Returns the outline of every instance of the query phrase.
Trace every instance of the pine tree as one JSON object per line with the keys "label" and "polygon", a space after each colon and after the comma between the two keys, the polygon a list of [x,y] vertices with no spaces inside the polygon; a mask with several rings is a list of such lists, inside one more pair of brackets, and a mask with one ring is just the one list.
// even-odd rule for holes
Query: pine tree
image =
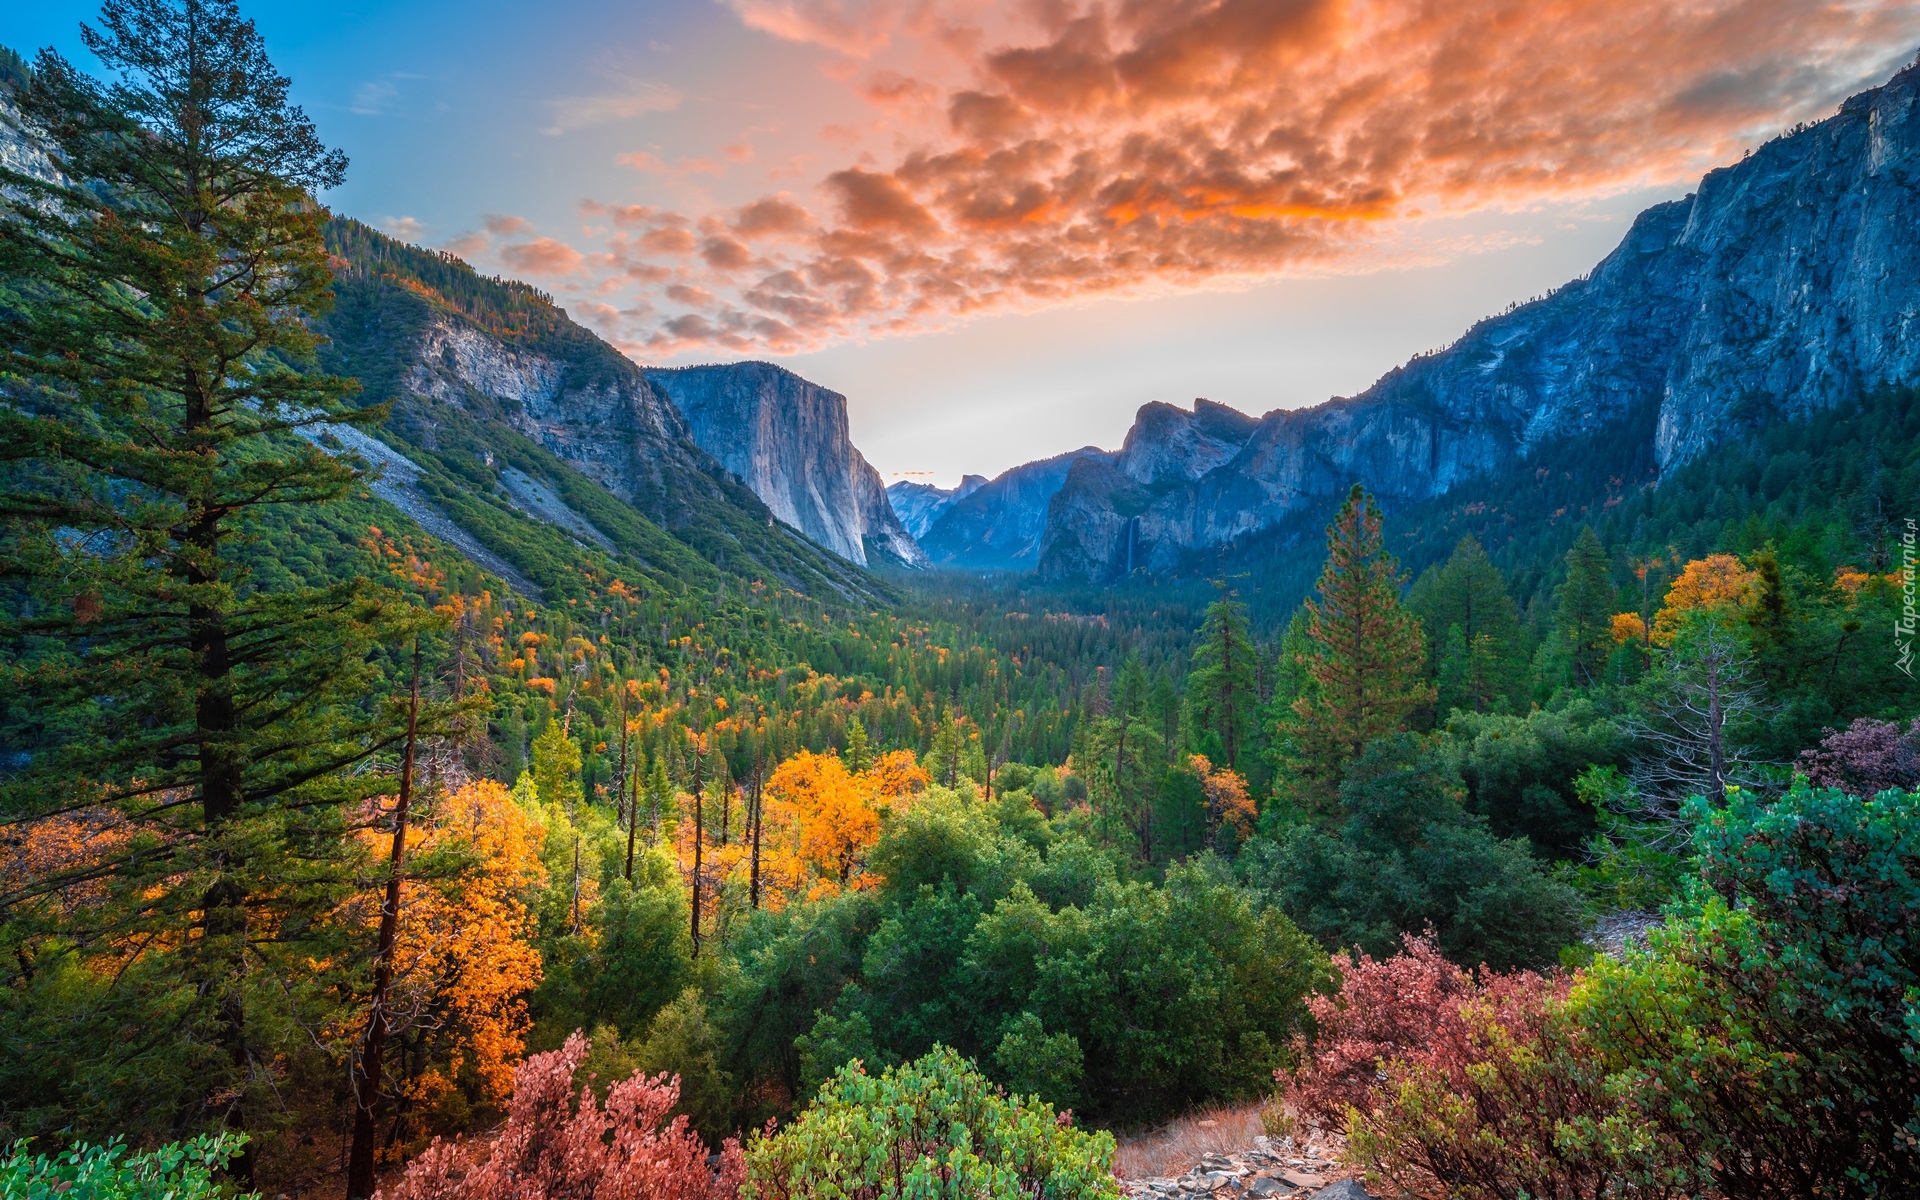
{"label": "pine tree", "polygon": [[1568,574],[1559,590],[1556,629],[1564,653],[1568,656],[1575,685],[1591,688],[1600,682],[1613,645],[1611,627],[1616,598],[1608,552],[1590,526],[1583,529],[1565,558]]}
{"label": "pine tree", "polygon": [[1303,664],[1311,687],[1294,702],[1288,727],[1306,784],[1323,795],[1338,782],[1347,764],[1357,759],[1369,741],[1404,730],[1413,711],[1434,700],[1435,689],[1424,681],[1425,642],[1419,621],[1399,604],[1401,577],[1397,561],[1382,548],[1380,510],[1356,483],[1328,531],[1328,556],[1318,582],[1318,599],[1305,603],[1311,651]]}
{"label": "pine tree", "polygon": [[[312,444],[326,423],[376,424],[381,409],[348,410],[352,382],[309,369],[317,342],[309,322],[332,302],[316,190],[340,183],[346,160],[322,145],[266,55],[256,29],[226,0],[107,0],[99,29],[83,28],[83,41],[118,81],[99,84],[50,50],[38,56],[31,88],[14,96],[26,134],[49,148],[63,175],[52,182],[0,167],[0,323],[0,569],[18,591],[0,624],[8,666],[8,740],[37,747],[32,764],[0,785],[0,804],[11,822],[62,812],[113,812],[139,830],[145,852],[83,866],[136,903],[95,910],[101,928],[64,927],[52,941],[15,928],[8,937],[15,961],[145,938],[181,975],[173,995],[194,998],[142,1052],[179,1054],[189,1067],[134,1074],[152,1082],[175,1077],[198,1094],[131,1101],[139,1119],[166,1130],[206,1120],[244,1127],[251,1103],[274,1085],[255,1010],[295,991],[255,986],[263,954],[300,956],[300,937],[320,935],[294,909],[314,910],[344,885],[343,805],[389,784],[379,772],[343,773],[396,741],[405,722],[383,704],[372,647],[397,644],[432,620],[362,580],[324,588],[269,590],[256,586],[245,562],[273,518],[349,494],[364,471]],[[152,960],[134,976],[165,987]],[[251,1172],[251,1150],[233,1164],[241,1180]]]}
{"label": "pine tree", "polygon": [[1224,592],[1205,612],[1187,684],[1188,719],[1195,746],[1229,767],[1237,767],[1250,742],[1254,717],[1259,701],[1255,676],[1256,655],[1248,633],[1246,606]]}
{"label": "pine tree", "polygon": [[1442,715],[1457,707],[1483,713],[1514,692],[1522,681],[1526,659],[1518,610],[1507,591],[1505,581],[1475,538],[1463,536],[1449,560],[1426,571],[1408,593],[1407,607],[1423,620],[1430,648],[1435,652],[1432,673],[1439,681],[1438,708]]}
{"label": "pine tree", "polygon": [[866,729],[857,716],[849,721],[846,750],[843,757],[849,771],[855,773],[865,771],[871,764],[871,757]]}

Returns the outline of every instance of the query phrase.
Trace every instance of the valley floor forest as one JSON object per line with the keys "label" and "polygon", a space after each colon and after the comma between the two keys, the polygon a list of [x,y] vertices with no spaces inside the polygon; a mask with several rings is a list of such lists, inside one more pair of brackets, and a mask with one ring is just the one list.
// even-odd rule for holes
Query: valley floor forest
{"label": "valley floor forest", "polygon": [[[1309,1124],[1344,1133],[1351,1165],[1377,1188],[1424,1197],[1899,1197],[1920,1183],[1920,698],[1890,634],[1912,626],[1920,393],[1884,388],[1810,421],[1778,422],[1612,502],[1545,510],[1532,472],[1459,500],[1386,514],[1359,485],[1291,555],[1301,587],[1256,567],[1075,589],[1019,577],[824,568],[751,520],[684,537],[624,508],[625,543],[594,545],[491,499],[478,455],[448,450],[427,481],[533,589],[517,587],[382,499],[349,433],[381,439],[394,406],[333,369],[320,323],[338,302],[373,320],[348,259],[355,232],[314,201],[347,167],[295,108],[251,24],[218,0],[110,0],[88,45],[119,76],[96,81],[53,53],[5,63],[11,119],[48,149],[57,171],[0,170],[0,1190],[9,1195],[508,1197],[1118,1196],[1113,1136],[1215,1102],[1262,1102],[1275,1137]],[[549,318],[551,302],[525,288],[503,309],[463,263],[433,258],[407,278],[407,295],[491,319],[506,337]],[[1607,923],[1651,932],[1597,952]]]}

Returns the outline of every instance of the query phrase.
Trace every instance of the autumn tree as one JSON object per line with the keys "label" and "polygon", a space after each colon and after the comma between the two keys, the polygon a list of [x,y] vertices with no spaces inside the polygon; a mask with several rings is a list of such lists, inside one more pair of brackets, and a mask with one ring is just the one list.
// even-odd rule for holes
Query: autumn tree
{"label": "autumn tree", "polygon": [[1358,758],[1369,741],[1405,729],[1411,713],[1434,700],[1435,689],[1424,681],[1425,641],[1418,619],[1401,607],[1399,593],[1402,580],[1397,561],[1383,549],[1380,510],[1357,483],[1328,530],[1328,556],[1318,583],[1318,599],[1305,603],[1309,649],[1302,662],[1309,685],[1293,704],[1287,726],[1305,782],[1324,793],[1337,784],[1346,764]]}
{"label": "autumn tree", "polygon": [[[13,821],[108,804],[142,825],[139,854],[89,863],[89,874],[120,878],[130,900],[51,941],[8,938],[29,957],[139,936],[178,970],[174,983],[137,972],[127,991],[151,983],[187,1005],[146,1048],[192,1066],[146,1072],[185,1091],[141,1106],[140,1118],[169,1129],[205,1122],[245,1127],[251,1103],[272,1095],[278,1051],[258,1040],[299,1025],[256,1021],[254,1009],[285,1004],[295,991],[257,985],[261,973],[294,972],[314,912],[331,902],[342,872],[317,866],[343,853],[342,806],[382,785],[377,773],[345,774],[399,736],[368,649],[400,641],[433,618],[360,579],[312,588],[263,589],[251,576],[247,557],[272,521],[346,495],[364,479],[364,466],[315,445],[328,423],[377,424],[384,412],[347,406],[354,383],[313,369],[312,318],[330,306],[330,276],[314,192],[340,183],[346,159],[323,145],[231,0],[109,0],[83,44],[115,77],[102,84],[48,49],[14,100],[25,135],[47,148],[60,173],[48,179],[0,166],[0,270],[12,298],[0,312],[0,571],[21,590],[0,621],[8,666],[7,740],[37,747],[31,762],[0,786],[0,803]],[[9,882],[5,902],[59,881]],[[234,1160],[234,1174],[250,1177],[251,1149]],[[109,1038],[82,1055],[125,1052]]]}

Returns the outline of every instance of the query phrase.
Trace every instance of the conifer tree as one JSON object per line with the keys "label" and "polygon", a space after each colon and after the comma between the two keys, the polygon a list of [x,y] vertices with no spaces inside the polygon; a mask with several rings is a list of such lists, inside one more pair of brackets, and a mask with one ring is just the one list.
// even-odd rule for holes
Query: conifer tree
{"label": "conifer tree", "polygon": [[1293,703],[1289,729],[1308,784],[1319,790],[1337,784],[1347,764],[1358,758],[1369,741],[1404,730],[1413,711],[1434,700],[1435,689],[1424,681],[1425,643],[1419,620],[1401,606],[1399,595],[1402,578],[1397,561],[1383,549],[1380,510],[1357,483],[1328,530],[1328,556],[1318,582],[1318,599],[1306,601],[1307,632],[1312,648],[1303,665],[1311,687]]}
{"label": "conifer tree", "polygon": [[1223,594],[1206,608],[1187,684],[1188,719],[1195,746],[1229,767],[1237,767],[1250,742],[1254,716],[1259,702],[1255,673],[1256,655],[1248,631],[1246,607],[1217,583]]}
{"label": "conifer tree", "polygon": [[1438,680],[1438,705],[1441,715],[1457,707],[1483,713],[1514,691],[1521,680],[1524,662],[1519,614],[1499,572],[1475,538],[1463,536],[1447,562],[1425,571],[1408,594],[1407,607],[1422,619],[1434,658],[1433,674]]}
{"label": "conifer tree", "polygon": [[[397,740],[404,722],[382,704],[373,647],[398,644],[430,620],[361,579],[329,587],[269,591],[253,582],[246,557],[272,515],[346,496],[365,472],[310,442],[328,422],[374,424],[384,412],[347,408],[353,382],[309,369],[317,342],[309,322],[332,302],[316,190],[340,183],[346,159],[323,145],[231,0],[109,0],[82,40],[115,79],[101,84],[49,49],[38,56],[31,86],[14,97],[25,136],[48,149],[61,175],[48,180],[0,166],[0,414],[0,570],[16,593],[0,623],[8,674],[4,720],[10,744],[34,746],[32,763],[0,785],[0,805],[12,822],[77,811],[110,811],[140,830],[131,853],[82,865],[130,904],[99,908],[52,940],[9,929],[9,962],[119,939],[151,938],[155,955],[134,975],[187,1005],[145,1048],[188,1065],[132,1073],[150,1087],[172,1077],[199,1095],[120,1099],[161,1130],[206,1121],[244,1127],[251,1102],[271,1091],[275,1051],[258,1043],[254,1010],[294,991],[255,986],[263,953],[293,953],[315,926],[291,915],[343,887],[342,806],[388,784],[379,773],[342,773]],[[27,888],[59,889],[67,880],[42,877]],[[232,1169],[248,1178],[251,1150]],[[24,898],[12,884],[0,904]]]}
{"label": "conifer tree", "polygon": [[1616,597],[1607,550],[1591,527],[1584,527],[1566,556],[1567,576],[1559,591],[1556,630],[1571,667],[1573,682],[1579,687],[1592,687],[1601,681],[1613,644],[1611,629]]}
{"label": "conifer tree", "polygon": [[866,729],[858,717],[854,717],[849,722],[847,747],[843,757],[850,772],[857,773],[864,771],[871,765],[871,756]]}

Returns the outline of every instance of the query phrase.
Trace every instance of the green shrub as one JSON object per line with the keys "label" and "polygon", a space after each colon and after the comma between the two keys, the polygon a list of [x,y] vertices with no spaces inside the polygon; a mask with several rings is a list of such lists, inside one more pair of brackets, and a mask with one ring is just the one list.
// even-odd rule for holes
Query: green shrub
{"label": "green shrub", "polygon": [[0,1159],[0,1195],[13,1200],[186,1200],[231,1196],[231,1189],[216,1182],[214,1176],[247,1141],[245,1134],[220,1134],[167,1145],[146,1153],[129,1154],[127,1145],[113,1140],[104,1145],[78,1144],[54,1155],[29,1155],[26,1141],[17,1142]]}
{"label": "green shrub", "polygon": [[942,1046],[920,1059],[873,1077],[853,1063],[842,1068],[798,1121],[773,1137],[756,1136],[747,1151],[747,1178],[742,1200],[877,1200],[894,1197],[1053,1200],[1119,1200],[1119,1188],[1112,1171],[1115,1143],[1110,1133],[1081,1131],[1044,1101],[1006,1096],[956,1052]]}

